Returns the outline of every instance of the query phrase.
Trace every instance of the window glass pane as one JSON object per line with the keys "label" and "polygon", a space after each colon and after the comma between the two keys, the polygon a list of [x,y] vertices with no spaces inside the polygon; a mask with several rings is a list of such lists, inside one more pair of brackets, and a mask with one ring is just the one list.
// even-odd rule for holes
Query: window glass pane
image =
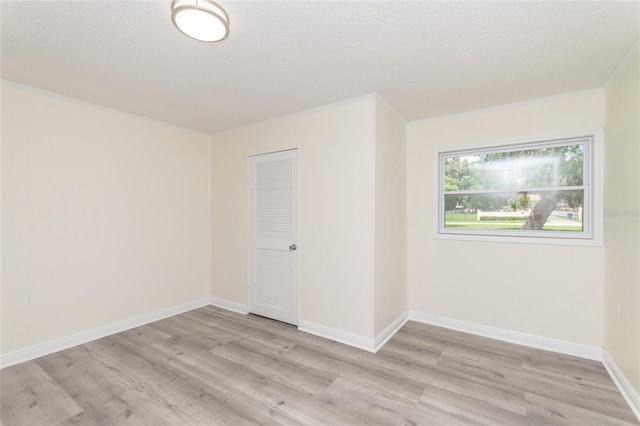
{"label": "window glass pane", "polygon": [[461,195],[449,194],[445,195],[445,208],[444,225],[445,229],[482,231],[487,230],[532,230],[582,232],[584,215],[583,205],[584,191],[579,189],[574,191],[556,191],[514,192],[494,194],[468,195]]}
{"label": "window glass pane", "polygon": [[444,191],[451,192],[470,190],[522,190],[535,188],[577,186],[583,185],[584,143],[577,143],[568,145],[515,150],[511,151],[482,153],[474,155],[464,154],[457,156],[446,156],[445,161]]}

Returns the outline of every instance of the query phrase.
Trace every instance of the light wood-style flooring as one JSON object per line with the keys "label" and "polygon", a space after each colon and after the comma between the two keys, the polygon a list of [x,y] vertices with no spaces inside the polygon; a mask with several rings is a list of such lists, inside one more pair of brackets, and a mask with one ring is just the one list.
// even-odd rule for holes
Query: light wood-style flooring
{"label": "light wood-style flooring", "polygon": [[206,307],[1,370],[1,419],[3,425],[242,425],[246,424],[361,425],[618,425],[639,424],[600,363],[528,348],[409,321],[376,355],[298,331],[295,327],[253,315],[244,316],[212,307]]}

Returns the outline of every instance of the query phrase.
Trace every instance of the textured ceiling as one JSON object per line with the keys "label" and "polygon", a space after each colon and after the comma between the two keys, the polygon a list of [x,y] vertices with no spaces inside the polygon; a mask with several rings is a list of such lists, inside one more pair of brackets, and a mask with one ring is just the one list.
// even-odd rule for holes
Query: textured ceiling
{"label": "textured ceiling", "polygon": [[206,132],[214,132],[378,91],[408,119],[424,118],[602,86],[604,82],[640,34],[640,2],[514,2],[338,1],[219,1],[231,18],[230,38],[218,45],[197,43],[178,32],[170,22],[170,1],[1,1],[1,75],[3,79]]}

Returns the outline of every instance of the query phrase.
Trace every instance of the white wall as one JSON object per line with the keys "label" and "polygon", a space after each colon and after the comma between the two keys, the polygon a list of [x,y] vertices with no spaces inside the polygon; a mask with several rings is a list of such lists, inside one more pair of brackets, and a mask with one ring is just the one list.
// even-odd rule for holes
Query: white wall
{"label": "white wall", "polygon": [[435,167],[438,150],[463,147],[476,143],[604,127],[604,91],[598,90],[451,116],[410,122],[407,128],[407,233],[408,237],[407,270],[409,310],[415,311],[502,329],[599,348],[603,342],[603,310],[604,248],[530,244],[459,241],[433,239],[436,217],[435,192],[437,188]]}
{"label": "white wall", "polygon": [[375,337],[407,311],[406,294],[406,152],[406,120],[379,95],[376,100],[375,183],[376,187],[375,201]]}
{"label": "white wall", "polygon": [[184,303],[207,297],[209,290],[209,233],[208,174],[209,136],[181,128],[2,84],[2,264],[1,313],[3,354]]}
{"label": "white wall", "polygon": [[[640,62],[637,43],[632,51],[609,81],[606,88],[606,122],[607,183],[606,264],[605,323],[605,347],[631,385],[640,394],[640,208]],[[622,302],[622,317],[618,316],[618,302]]]}
{"label": "white wall", "polygon": [[375,96],[368,97],[319,110],[281,118],[212,135],[211,155],[212,227],[212,297],[243,305],[247,305],[247,193],[246,178],[247,156],[299,147],[299,301],[300,320],[369,339],[373,338],[374,228],[374,176]]}
{"label": "white wall", "polygon": [[[406,233],[398,232],[403,226],[403,147],[394,144],[404,130],[404,122],[387,104],[374,96],[220,133],[210,136],[168,125],[3,85],[2,104],[2,354],[210,295],[242,305],[247,304],[247,221],[246,162],[249,155],[299,147],[300,171],[300,319],[371,340],[407,308],[435,315],[591,346],[603,344],[604,248],[434,240],[435,158],[439,149],[452,149],[478,142],[531,136],[604,126],[604,91],[594,91],[453,116],[410,122],[406,133]],[[631,70],[606,90],[611,103],[632,101],[625,92],[636,83]],[[624,366],[628,350],[613,327],[606,343]],[[614,226],[607,236],[619,242],[619,250],[637,249],[637,241]],[[610,107],[611,123],[627,133],[633,121]],[[403,283],[401,246],[407,238],[407,300]],[[638,305],[624,308],[626,312],[639,310],[637,287],[629,286]],[[620,297],[616,287],[608,287],[608,301]],[[610,276],[626,273],[611,261]],[[622,148],[610,151],[624,159],[629,151]],[[637,364],[631,363],[630,375],[637,378]],[[639,333],[631,314],[631,332]],[[618,208],[614,197],[607,207]]]}

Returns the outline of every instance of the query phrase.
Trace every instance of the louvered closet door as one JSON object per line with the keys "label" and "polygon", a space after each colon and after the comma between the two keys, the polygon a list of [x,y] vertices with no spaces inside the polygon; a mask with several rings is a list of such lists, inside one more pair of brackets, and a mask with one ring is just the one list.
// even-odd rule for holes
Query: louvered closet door
{"label": "louvered closet door", "polygon": [[249,311],[261,315],[292,324],[298,324],[298,261],[297,240],[298,216],[297,149],[249,157],[249,216]]}

